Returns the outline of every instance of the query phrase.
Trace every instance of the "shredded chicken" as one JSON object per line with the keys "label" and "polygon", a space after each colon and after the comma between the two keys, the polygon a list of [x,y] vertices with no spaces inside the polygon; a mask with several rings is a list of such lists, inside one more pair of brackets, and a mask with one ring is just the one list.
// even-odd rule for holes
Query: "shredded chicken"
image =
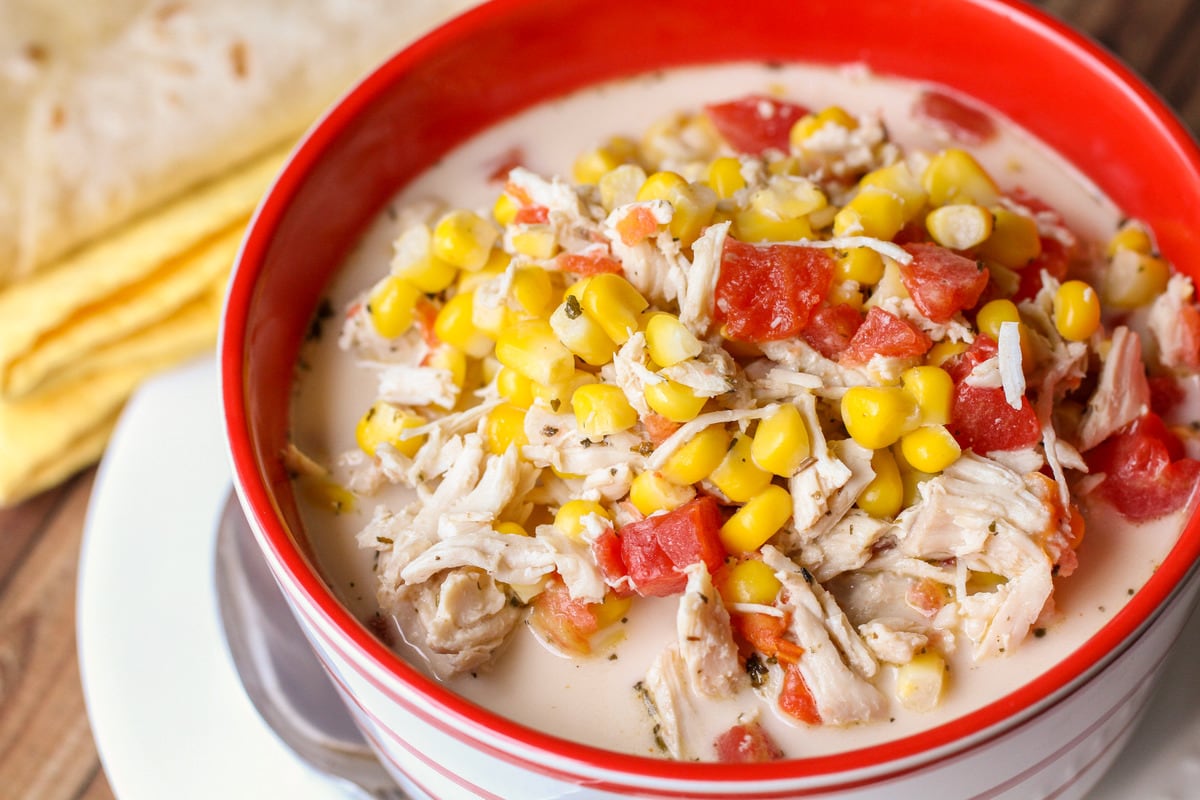
{"label": "shredded chicken", "polygon": [[687,587],[680,601],[677,617],[677,630],[679,651],[686,666],[691,688],[698,694],[710,697],[728,697],[742,687],[748,680],[739,662],[737,648],[733,639],[729,616],[703,562],[696,562],[685,569],[688,579]]}

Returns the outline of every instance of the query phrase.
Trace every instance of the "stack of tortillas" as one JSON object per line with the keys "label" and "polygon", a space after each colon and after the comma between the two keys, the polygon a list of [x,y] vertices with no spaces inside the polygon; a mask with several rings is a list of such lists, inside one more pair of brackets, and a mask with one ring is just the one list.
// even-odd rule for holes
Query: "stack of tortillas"
{"label": "stack of tortillas", "polygon": [[457,0],[116,0],[94,3],[67,0],[6,0],[0,4],[0,505],[12,504],[65,478],[99,458],[124,402],[145,377],[213,347],[225,284],[247,221],[297,138],[318,114],[382,58],[472,2]]}

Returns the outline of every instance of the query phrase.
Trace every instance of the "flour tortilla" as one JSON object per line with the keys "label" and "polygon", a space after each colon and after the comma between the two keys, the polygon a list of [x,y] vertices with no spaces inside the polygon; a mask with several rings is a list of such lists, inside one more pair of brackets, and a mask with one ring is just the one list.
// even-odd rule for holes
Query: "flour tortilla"
{"label": "flour tortilla", "polygon": [[14,401],[0,400],[0,463],[0,507],[16,503],[58,483],[98,459],[127,398],[145,378],[212,348],[216,337],[216,324],[223,298],[226,276],[218,276],[197,298],[137,334],[97,349],[87,367],[67,370],[33,396]]}
{"label": "flour tortilla", "polygon": [[[7,34],[9,54],[28,52],[32,38],[64,25],[58,37],[63,54],[25,83],[11,81],[0,101],[0,118],[10,119],[0,150],[0,284],[29,273],[204,180],[297,136],[316,116],[371,67],[432,25],[473,3],[462,0],[162,0],[91,3],[9,0],[5,12],[25,21]],[[85,8],[86,25],[71,20]]]}

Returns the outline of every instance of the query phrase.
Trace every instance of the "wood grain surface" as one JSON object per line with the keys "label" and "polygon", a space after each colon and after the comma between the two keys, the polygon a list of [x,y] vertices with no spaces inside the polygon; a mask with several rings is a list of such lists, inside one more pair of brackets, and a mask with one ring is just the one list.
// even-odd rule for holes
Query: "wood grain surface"
{"label": "wood grain surface", "polygon": [[[9,510],[0,510],[0,800],[101,800],[112,797],[90,730],[80,684],[75,635],[75,591],[80,543],[95,472],[90,469],[59,487]],[[1043,0],[1037,4],[1095,38],[1145,78],[1196,132],[1200,127],[1200,0]]]}

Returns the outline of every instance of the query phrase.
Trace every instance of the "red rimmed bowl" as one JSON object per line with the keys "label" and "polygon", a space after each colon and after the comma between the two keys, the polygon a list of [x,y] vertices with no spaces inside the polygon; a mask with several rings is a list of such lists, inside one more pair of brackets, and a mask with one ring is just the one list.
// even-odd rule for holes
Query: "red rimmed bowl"
{"label": "red rimmed bowl", "polygon": [[1195,601],[1200,524],[1193,520],[1155,574],[1096,635],[1045,673],[977,711],[922,733],[853,752],[749,766],[668,762],[608,752],[554,738],[480,709],[424,677],[379,641],[343,607],[314,566],[281,454],[288,441],[289,396],[296,356],[325,286],[368,225],[399,189],[462,141],[519,110],[592,84],[676,66],[743,61],[861,64],[876,73],[945,84],[1000,111],[1066,157],[1127,213],[1149,223],[1164,254],[1182,271],[1200,278],[1200,155],[1192,138],[1160,101],[1120,64],[1075,33],[1041,13],[1005,0],[922,0],[845,3],[833,0],[766,0],[749,6],[711,0],[625,0],[548,2],[497,0],[444,26],[389,60],[335,106],[300,145],[262,205],[251,227],[231,285],[222,332],[222,392],[237,489],[265,556],[306,633],[385,763],[433,797],[903,797],[1079,797],[1099,778],[1133,728],[1164,658]]}

